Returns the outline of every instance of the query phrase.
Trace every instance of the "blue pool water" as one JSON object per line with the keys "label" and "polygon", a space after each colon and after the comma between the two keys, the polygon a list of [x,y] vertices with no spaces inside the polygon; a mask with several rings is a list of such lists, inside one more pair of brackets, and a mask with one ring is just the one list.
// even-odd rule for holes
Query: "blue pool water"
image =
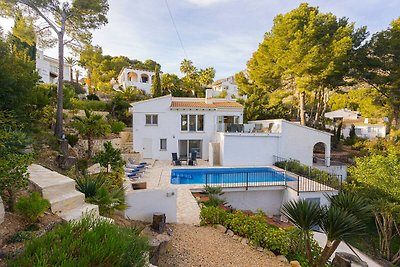
{"label": "blue pool water", "polygon": [[282,172],[277,171],[271,168],[264,167],[262,168],[202,168],[180,169],[175,169],[171,170],[171,184],[231,184],[235,185],[252,183],[263,184],[261,183],[269,184],[271,183],[282,184],[286,181],[294,181],[295,179],[286,175]]}

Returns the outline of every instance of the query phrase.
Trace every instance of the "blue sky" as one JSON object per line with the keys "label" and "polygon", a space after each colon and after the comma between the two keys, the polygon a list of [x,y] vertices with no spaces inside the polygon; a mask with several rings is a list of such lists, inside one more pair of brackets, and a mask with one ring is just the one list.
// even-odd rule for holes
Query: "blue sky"
{"label": "blue sky", "polygon": [[[233,74],[245,68],[247,61],[258,47],[263,38],[264,33],[270,30],[275,16],[280,13],[285,13],[297,7],[303,1],[293,0],[168,0],[169,5],[188,57],[198,68],[205,68],[211,66],[216,69],[216,78],[222,78]],[[149,59],[157,60],[162,66],[162,71],[179,74],[179,65],[182,59],[186,57],[182,49],[169,15],[165,0],[109,0],[110,10],[108,16],[109,22],[106,26],[94,32],[93,44],[102,46],[104,54],[129,56],[129,58],[142,60]],[[350,21],[356,22],[357,27],[366,25],[371,33],[387,28],[392,20],[400,16],[400,0],[313,0],[308,2],[311,6],[319,6],[321,12],[331,12],[339,17],[348,17]],[[7,29],[11,23],[1,19],[0,24]],[[52,56],[56,56],[56,50],[52,49],[46,53]]]}

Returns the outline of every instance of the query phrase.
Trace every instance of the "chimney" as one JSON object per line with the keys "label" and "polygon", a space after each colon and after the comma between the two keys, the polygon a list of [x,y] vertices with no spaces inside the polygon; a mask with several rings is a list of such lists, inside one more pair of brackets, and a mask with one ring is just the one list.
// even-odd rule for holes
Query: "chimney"
{"label": "chimney", "polygon": [[208,103],[212,103],[213,91],[212,89],[206,89],[205,92],[205,103],[210,104]]}

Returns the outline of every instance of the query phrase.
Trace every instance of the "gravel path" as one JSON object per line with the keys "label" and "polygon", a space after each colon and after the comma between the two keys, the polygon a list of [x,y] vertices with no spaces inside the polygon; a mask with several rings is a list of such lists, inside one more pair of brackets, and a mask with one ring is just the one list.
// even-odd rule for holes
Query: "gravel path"
{"label": "gravel path", "polygon": [[168,245],[167,250],[160,260],[159,265],[162,267],[177,266],[250,266],[254,267],[263,266],[279,267],[290,266],[290,264],[281,262],[274,256],[268,255],[240,242],[212,227],[199,227],[180,224],[173,226],[173,231],[172,238]]}

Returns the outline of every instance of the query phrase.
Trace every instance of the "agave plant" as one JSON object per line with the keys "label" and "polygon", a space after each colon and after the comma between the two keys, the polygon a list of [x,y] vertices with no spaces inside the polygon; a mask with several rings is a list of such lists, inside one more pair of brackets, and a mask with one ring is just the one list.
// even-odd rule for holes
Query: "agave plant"
{"label": "agave plant", "polygon": [[85,176],[77,178],[76,181],[76,189],[81,192],[85,194],[85,198],[90,198],[94,197],[97,193],[103,186],[105,184],[106,180],[104,175],[99,175],[95,177],[90,177],[92,176],[85,175]]}

